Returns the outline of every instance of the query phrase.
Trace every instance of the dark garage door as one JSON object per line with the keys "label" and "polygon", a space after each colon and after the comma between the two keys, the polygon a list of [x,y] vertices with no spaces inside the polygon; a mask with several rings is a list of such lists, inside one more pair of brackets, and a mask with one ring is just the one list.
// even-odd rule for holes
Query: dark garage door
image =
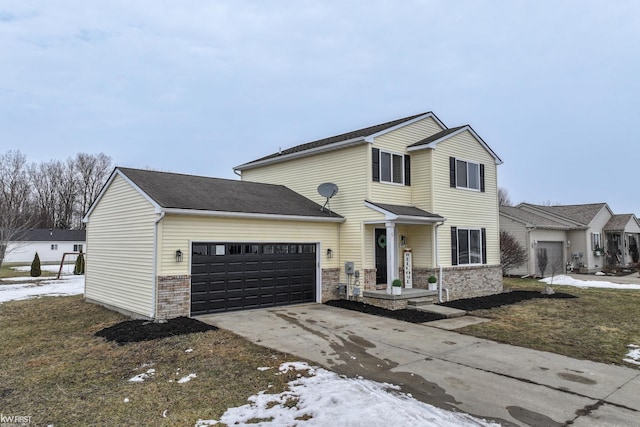
{"label": "dark garage door", "polygon": [[316,257],[315,244],[280,243],[276,244],[236,243],[192,243],[191,289],[191,315],[246,309],[267,307],[316,301]]}

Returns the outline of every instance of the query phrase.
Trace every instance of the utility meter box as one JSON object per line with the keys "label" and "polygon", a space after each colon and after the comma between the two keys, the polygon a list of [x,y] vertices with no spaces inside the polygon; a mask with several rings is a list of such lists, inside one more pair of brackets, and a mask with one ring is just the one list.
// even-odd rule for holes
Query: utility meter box
{"label": "utility meter box", "polygon": [[354,262],[347,261],[345,264],[344,268],[345,270],[345,274],[350,275],[354,274]]}

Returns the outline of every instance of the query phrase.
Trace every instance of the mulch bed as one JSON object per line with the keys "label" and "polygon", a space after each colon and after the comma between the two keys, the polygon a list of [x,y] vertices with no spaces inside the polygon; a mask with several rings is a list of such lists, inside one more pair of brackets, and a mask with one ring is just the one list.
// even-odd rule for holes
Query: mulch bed
{"label": "mulch bed", "polygon": [[122,345],[127,343],[154,340],[167,337],[214,330],[218,328],[195,319],[184,317],[178,317],[161,323],[157,322],[141,320],[133,320],[125,321],[99,331],[95,333],[96,336],[104,338],[109,341],[114,341]]}
{"label": "mulch bed", "polygon": [[467,311],[471,311],[496,308],[501,306],[513,304],[533,299],[555,299],[578,298],[572,294],[563,293],[545,294],[538,291],[515,290],[493,295],[457,300],[441,303],[440,305]]}
{"label": "mulch bed", "polygon": [[[576,296],[565,293],[555,293],[550,295],[544,294],[539,291],[525,291],[517,290],[493,295],[457,300],[439,304],[440,305],[467,311],[471,311],[494,308],[517,303],[533,299],[557,299],[576,298]],[[348,300],[329,300],[325,304],[332,306],[395,319],[415,323],[421,323],[444,319],[444,316],[433,313],[429,313],[411,309],[394,310],[390,310],[370,305],[360,302]]]}
{"label": "mulch bed", "polygon": [[331,300],[324,303],[327,305],[352,310],[374,315],[396,319],[413,323],[421,323],[444,319],[446,317],[438,314],[424,312],[417,310],[408,309],[396,310],[390,310],[366,304],[361,302],[341,299],[342,300]]}

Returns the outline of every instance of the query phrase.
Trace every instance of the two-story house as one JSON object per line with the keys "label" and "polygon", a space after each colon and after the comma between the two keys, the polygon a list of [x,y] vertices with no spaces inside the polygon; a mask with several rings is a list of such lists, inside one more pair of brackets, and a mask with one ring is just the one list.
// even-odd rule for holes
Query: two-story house
{"label": "two-story house", "polygon": [[[361,281],[366,289],[386,289],[390,294],[392,281],[398,277],[407,285],[426,289],[428,276],[436,275],[453,300],[502,291],[500,265],[497,189],[497,166],[503,162],[469,125],[447,128],[433,113],[428,112],[288,148],[273,154],[235,167],[244,181],[265,182],[284,185],[312,200],[324,201],[317,191],[318,184],[330,182],[337,186],[339,192],[330,200],[331,208],[347,218],[340,226],[340,236],[337,257],[343,262],[353,262],[355,270],[362,272]],[[405,277],[404,253],[410,251],[412,267]],[[343,270],[339,280],[347,281]]]}
{"label": "two-story house", "polygon": [[321,302],[343,296],[358,296],[354,290],[391,294],[392,281],[398,277],[406,288],[428,288],[427,277],[436,276],[441,297],[454,299],[501,292],[502,286],[498,230],[497,167],[501,160],[469,125],[449,129],[432,113],[424,113],[281,150],[274,154],[235,167],[242,180],[231,180],[117,167],[85,217],[87,227],[86,298],[135,317],[162,318],[308,302]]}

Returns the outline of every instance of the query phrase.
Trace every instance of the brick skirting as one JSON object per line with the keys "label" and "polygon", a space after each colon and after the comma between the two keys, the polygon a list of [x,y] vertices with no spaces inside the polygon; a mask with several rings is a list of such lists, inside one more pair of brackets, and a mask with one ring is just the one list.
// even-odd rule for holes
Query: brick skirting
{"label": "brick skirting", "polygon": [[156,319],[169,319],[183,316],[190,317],[191,291],[191,275],[178,275],[176,276],[158,276],[157,281],[157,308]]}

